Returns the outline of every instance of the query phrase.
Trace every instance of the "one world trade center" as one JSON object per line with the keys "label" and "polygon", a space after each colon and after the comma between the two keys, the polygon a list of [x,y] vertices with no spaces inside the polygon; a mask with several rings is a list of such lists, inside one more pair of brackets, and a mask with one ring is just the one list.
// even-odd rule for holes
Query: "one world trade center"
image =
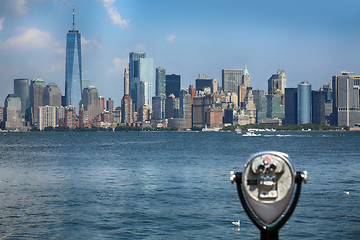
{"label": "one world trade center", "polygon": [[75,21],[74,8],[73,11],[73,29],[67,33],[66,46],[66,62],[65,85],[65,93],[66,105],[72,105],[78,109],[81,103],[82,81],[82,75],[81,52],[81,36],[78,30],[75,30]]}

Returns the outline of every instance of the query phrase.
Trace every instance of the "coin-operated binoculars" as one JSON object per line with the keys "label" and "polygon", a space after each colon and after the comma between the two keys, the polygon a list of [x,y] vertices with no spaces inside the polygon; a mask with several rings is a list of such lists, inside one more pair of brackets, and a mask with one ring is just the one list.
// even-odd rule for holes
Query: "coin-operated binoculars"
{"label": "coin-operated binoculars", "polygon": [[230,179],[232,183],[236,182],[239,197],[244,209],[249,217],[261,232],[261,239],[267,240],[270,239],[278,239],[278,234],[279,230],[287,221],[293,212],[299,199],[302,180],[306,184],[307,176],[307,172],[294,172],[292,165],[291,165],[287,154],[279,152],[261,152],[252,155],[246,164],[243,172],[230,172]]}

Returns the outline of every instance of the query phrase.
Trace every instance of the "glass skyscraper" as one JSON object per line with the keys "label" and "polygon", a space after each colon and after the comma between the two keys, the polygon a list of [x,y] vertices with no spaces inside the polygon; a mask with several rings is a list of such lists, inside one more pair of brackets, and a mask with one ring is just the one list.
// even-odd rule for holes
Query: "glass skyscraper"
{"label": "glass skyscraper", "polygon": [[244,70],[242,69],[223,69],[222,72],[222,86],[223,90],[225,93],[232,92],[238,92],[238,89],[239,87],[242,83],[242,79],[244,74]]}
{"label": "glass skyscraper", "polygon": [[157,67],[156,70],[156,89],[155,93],[156,97],[161,97],[161,99],[165,101],[166,97],[166,71],[165,69],[161,67]]}
{"label": "glass skyscraper", "polygon": [[66,105],[71,105],[79,109],[81,103],[82,83],[82,75],[81,52],[81,35],[78,30],[75,30],[74,15],[74,10],[73,13],[73,29],[67,33],[66,48],[66,64],[65,87],[65,91]]}
{"label": "glass skyscraper", "polygon": [[166,92],[166,71],[164,68],[160,67],[159,67],[157,68],[156,69],[156,85],[155,96],[160,98],[161,106],[161,111],[159,119],[164,119],[165,117],[165,110]]}
{"label": "glass skyscraper", "polygon": [[306,81],[304,81],[299,84],[298,85],[297,95],[298,99],[298,123],[301,124],[311,123],[311,85]]}
{"label": "glass skyscraper", "polygon": [[20,97],[21,101],[21,109],[22,117],[24,120],[28,120],[28,116],[25,115],[29,115],[30,107],[30,89],[29,80],[27,79],[14,79],[14,94],[18,95]]}
{"label": "glass skyscraper", "polygon": [[129,89],[130,95],[133,101],[133,104],[135,104],[135,108],[136,110],[138,106],[137,102],[140,91],[140,59],[145,58],[146,58],[146,53],[142,52],[130,52],[129,57]]}
{"label": "glass skyscraper", "polygon": [[154,82],[154,78],[153,59],[151,58],[141,58],[140,61],[140,95],[138,92],[138,103],[140,103],[141,104],[136,107],[140,107],[143,105],[145,105],[151,108],[152,90],[152,83]]}
{"label": "glass skyscraper", "polygon": [[285,88],[285,124],[289,124],[287,125],[293,124],[297,124],[298,122],[298,89],[296,88]]}
{"label": "glass skyscraper", "polygon": [[178,98],[180,94],[181,81],[181,77],[180,75],[172,74],[170,75],[166,75],[166,94],[167,98],[170,94],[173,94]]}

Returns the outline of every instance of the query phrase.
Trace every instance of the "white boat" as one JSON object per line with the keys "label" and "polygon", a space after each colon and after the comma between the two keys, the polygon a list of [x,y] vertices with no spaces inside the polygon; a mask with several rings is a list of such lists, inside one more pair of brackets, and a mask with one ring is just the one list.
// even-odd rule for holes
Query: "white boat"
{"label": "white boat", "polygon": [[270,132],[276,132],[276,130],[272,128],[270,129],[266,128],[265,131]]}
{"label": "white boat", "polygon": [[261,136],[261,134],[257,134],[252,131],[247,131],[246,133],[241,136]]}
{"label": "white boat", "polygon": [[218,132],[222,129],[217,127],[208,128],[206,124],[205,127],[201,130],[204,132]]}
{"label": "white boat", "polygon": [[310,127],[309,129],[302,129],[302,131],[311,131]]}

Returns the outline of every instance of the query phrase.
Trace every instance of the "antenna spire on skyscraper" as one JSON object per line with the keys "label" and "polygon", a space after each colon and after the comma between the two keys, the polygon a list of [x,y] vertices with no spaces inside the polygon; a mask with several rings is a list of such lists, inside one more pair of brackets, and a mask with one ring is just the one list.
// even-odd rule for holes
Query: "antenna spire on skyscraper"
{"label": "antenna spire on skyscraper", "polygon": [[73,6],[73,30],[75,30],[75,18],[74,5]]}

